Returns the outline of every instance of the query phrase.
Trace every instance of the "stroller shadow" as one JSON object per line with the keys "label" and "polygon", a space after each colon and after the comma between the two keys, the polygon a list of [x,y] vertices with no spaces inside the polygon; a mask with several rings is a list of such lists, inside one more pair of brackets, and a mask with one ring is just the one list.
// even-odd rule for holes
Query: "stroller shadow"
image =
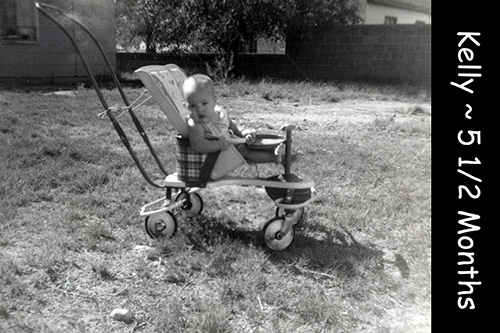
{"label": "stroller shadow", "polygon": [[[261,230],[252,230],[244,229],[231,220],[227,221],[206,220],[201,223],[201,228],[197,233],[197,239],[190,238],[192,242],[199,244],[198,248],[203,251],[203,244],[211,244],[217,237],[232,240],[236,240],[244,244],[252,245],[265,251],[269,254],[269,260],[278,265],[290,267],[293,273],[299,275],[314,275],[318,277],[329,278],[340,276],[344,278],[353,278],[360,274],[360,265],[364,271],[383,272],[386,265],[393,263],[386,260],[384,251],[373,246],[359,243],[348,230],[339,230],[305,222],[304,226],[299,224],[295,230],[295,240],[285,251],[271,251],[265,244]],[[407,277],[407,271],[403,271],[398,265],[403,277]]]}
{"label": "stroller shadow", "polygon": [[349,231],[329,228],[321,225],[312,225],[306,223],[307,225],[297,229],[295,240],[287,251],[277,252],[273,252],[270,259],[274,262],[279,262],[288,264],[297,275],[315,275],[316,277],[333,278],[340,276],[344,278],[353,278],[360,274],[360,266],[364,267],[363,270],[368,270],[374,272],[382,272],[384,269],[384,251],[359,243],[352,235]]}

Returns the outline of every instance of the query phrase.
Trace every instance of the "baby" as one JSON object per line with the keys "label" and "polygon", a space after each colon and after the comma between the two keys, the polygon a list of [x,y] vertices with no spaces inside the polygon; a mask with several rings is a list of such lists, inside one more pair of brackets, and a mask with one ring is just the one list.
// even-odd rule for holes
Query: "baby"
{"label": "baby", "polygon": [[234,123],[224,110],[216,106],[216,101],[214,83],[208,76],[200,74],[195,74],[185,79],[183,86],[183,92],[186,104],[189,114],[187,121],[189,129],[189,138],[191,147],[199,153],[208,153],[227,149],[232,143],[235,147],[246,160],[253,163],[283,163],[284,148],[281,144],[276,151],[253,150],[249,149],[245,143],[252,143],[256,137],[255,131],[247,130],[242,132]]}

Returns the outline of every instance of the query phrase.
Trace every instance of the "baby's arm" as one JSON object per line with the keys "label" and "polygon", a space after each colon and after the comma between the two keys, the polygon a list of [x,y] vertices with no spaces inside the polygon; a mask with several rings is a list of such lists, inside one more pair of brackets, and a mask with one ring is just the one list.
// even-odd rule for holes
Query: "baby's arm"
{"label": "baby's arm", "polygon": [[231,130],[234,134],[235,135],[239,137],[244,137],[243,133],[240,130],[237,126],[232,120],[233,119],[229,118],[229,130]]}
{"label": "baby's arm", "polygon": [[240,131],[239,129],[230,118],[229,120],[229,129],[237,136],[243,138],[245,138],[246,142],[250,143],[254,141],[256,136],[255,131],[253,130],[246,130]]}
{"label": "baby's arm", "polygon": [[200,153],[208,153],[226,149],[229,147],[230,143],[227,142],[225,138],[218,139],[214,140],[210,140],[205,137],[204,131],[202,127],[195,124],[194,126],[190,127],[189,132],[189,138],[191,147],[195,150]]}

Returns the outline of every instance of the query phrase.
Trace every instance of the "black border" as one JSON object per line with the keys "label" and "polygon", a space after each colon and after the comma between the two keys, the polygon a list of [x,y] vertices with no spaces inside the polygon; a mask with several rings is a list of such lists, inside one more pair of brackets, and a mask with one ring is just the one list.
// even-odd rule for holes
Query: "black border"
{"label": "black border", "polygon": [[[432,5],[432,325],[433,331],[460,332],[478,332],[495,330],[498,289],[499,282],[496,278],[496,255],[499,251],[496,239],[495,201],[498,178],[495,174],[495,163],[499,140],[496,132],[500,132],[500,126],[496,125],[498,103],[494,101],[496,93],[495,81],[498,77],[493,59],[497,54],[495,46],[498,42],[495,10],[485,2],[453,1],[445,2],[435,0]],[[460,309],[457,303],[459,290],[465,288],[458,285],[458,281],[472,280],[458,274],[459,270],[467,269],[471,266],[458,266],[459,256],[458,231],[464,229],[458,222],[462,218],[457,211],[473,213],[482,217],[473,223],[481,227],[479,231],[467,234],[473,239],[474,262],[472,266],[479,272],[473,279],[481,282],[470,296],[474,301],[475,309]],[[471,94],[451,85],[450,81],[463,82],[464,78],[459,76],[458,43],[461,39],[457,32],[481,32],[477,39],[481,45],[477,46],[465,42],[462,47],[470,46],[474,53],[474,60],[466,64],[483,66],[480,71],[482,76],[475,79],[469,86],[475,91]],[[481,144],[466,146],[459,143],[457,137],[460,130],[466,132],[470,130],[481,131]],[[464,185],[473,188],[477,184],[482,192],[478,199],[458,198],[458,185]],[[476,156],[482,164],[462,166],[462,170],[481,179],[480,183],[457,173],[459,157],[473,160]],[[464,117],[467,110],[466,104],[472,105],[471,120]]]}

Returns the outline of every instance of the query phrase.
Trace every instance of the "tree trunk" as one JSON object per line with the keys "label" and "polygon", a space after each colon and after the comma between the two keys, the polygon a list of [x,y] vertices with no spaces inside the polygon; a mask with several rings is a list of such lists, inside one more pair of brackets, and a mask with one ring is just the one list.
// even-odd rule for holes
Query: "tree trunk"
{"label": "tree trunk", "polygon": [[151,54],[157,53],[156,52],[156,44],[153,38],[153,29],[149,27],[146,30],[146,42],[145,40],[146,46],[146,53]]}

